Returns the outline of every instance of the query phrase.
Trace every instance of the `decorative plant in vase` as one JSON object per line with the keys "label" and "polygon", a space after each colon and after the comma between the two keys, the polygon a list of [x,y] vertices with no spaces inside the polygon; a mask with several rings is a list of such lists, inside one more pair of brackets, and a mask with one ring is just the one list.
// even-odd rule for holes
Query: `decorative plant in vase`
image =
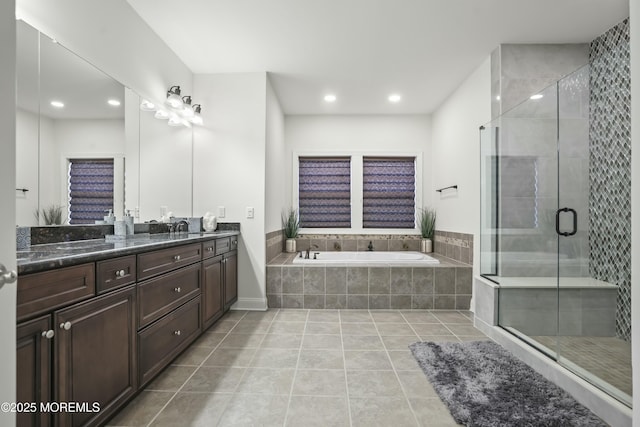
{"label": "decorative plant in vase", "polygon": [[46,207],[41,209],[37,209],[34,211],[34,215],[38,224],[40,224],[41,216],[45,226],[46,225],[63,225],[63,213],[64,207],[60,205],[50,205]]}
{"label": "decorative plant in vase", "polygon": [[288,211],[283,213],[282,217],[282,221],[283,229],[286,239],[286,243],[285,247],[287,252],[292,253],[296,252],[296,238],[298,234],[300,226],[299,225],[298,211],[291,207]]}
{"label": "decorative plant in vase", "polygon": [[422,252],[427,253],[433,252],[433,238],[435,229],[436,213],[435,209],[429,208],[422,208],[418,216],[418,220],[421,232],[422,240],[421,244],[421,248]]}

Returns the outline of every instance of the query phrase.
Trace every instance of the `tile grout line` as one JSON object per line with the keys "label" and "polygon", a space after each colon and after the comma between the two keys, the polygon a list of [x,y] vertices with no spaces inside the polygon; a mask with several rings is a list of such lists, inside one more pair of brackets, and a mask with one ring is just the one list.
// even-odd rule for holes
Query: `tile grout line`
{"label": "tile grout line", "polygon": [[[405,390],[405,388],[400,380],[399,376],[391,358],[387,346],[383,340],[375,320],[372,315],[373,324],[376,330],[385,350],[384,350],[390,365],[397,381],[399,385],[406,402],[413,416],[417,426],[421,425],[419,420],[413,408]],[[406,320],[400,311],[398,310],[403,319]],[[416,336],[420,336],[416,334]],[[409,322],[406,323],[409,324]]]}
{"label": "tile grout line", "polygon": [[302,336],[298,350],[298,355],[295,368],[293,377],[289,392],[287,406],[283,422],[283,427],[286,427],[287,421],[289,415],[291,403],[293,395],[293,391],[295,383],[297,377],[298,369],[299,364],[302,350],[303,343],[306,335],[306,330],[308,322],[310,312],[308,309],[305,320],[304,330],[303,328]]}
{"label": "tile grout line", "polygon": [[345,383],[345,387],[347,408],[347,413],[349,421],[349,426],[352,427],[353,423],[351,409],[350,397],[348,381],[346,362],[345,350],[344,341],[344,337],[342,325],[342,310],[338,310],[338,318],[340,330],[340,334],[341,344],[342,348],[341,351],[343,362],[343,371]]}
{"label": "tile grout line", "polygon": [[[227,332],[225,336],[216,346],[212,348],[208,355],[204,358],[192,373],[174,393],[171,397],[156,414],[150,421],[147,425],[147,427],[151,426],[160,415],[166,408],[174,399],[177,395],[184,387],[187,383],[196,373],[202,367],[204,363],[211,355],[220,345],[237,325],[246,315],[246,311],[241,318],[237,320],[235,325]],[[192,347],[192,342],[183,352]]]}

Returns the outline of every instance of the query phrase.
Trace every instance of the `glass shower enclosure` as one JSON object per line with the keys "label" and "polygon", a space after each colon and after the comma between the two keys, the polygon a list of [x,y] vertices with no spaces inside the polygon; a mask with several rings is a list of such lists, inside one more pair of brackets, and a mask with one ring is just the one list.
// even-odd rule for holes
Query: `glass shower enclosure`
{"label": "glass shower enclosure", "polygon": [[567,368],[626,404],[631,406],[631,359],[630,330],[625,330],[621,304],[620,281],[599,273],[598,260],[593,254],[601,236],[591,228],[595,218],[609,213],[595,210],[593,201],[599,189],[592,177],[594,157],[590,144],[590,107],[589,66],[585,66],[532,96],[521,104],[480,128],[481,158],[481,205],[480,272],[483,277],[499,285],[498,312],[499,325]]}

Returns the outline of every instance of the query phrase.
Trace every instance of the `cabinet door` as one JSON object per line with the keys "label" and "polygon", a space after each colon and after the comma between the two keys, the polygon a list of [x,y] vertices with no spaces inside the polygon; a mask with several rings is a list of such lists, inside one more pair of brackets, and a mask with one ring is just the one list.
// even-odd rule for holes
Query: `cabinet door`
{"label": "cabinet door", "polygon": [[[39,410],[40,402],[49,402],[51,398],[51,376],[52,338],[53,332],[46,333],[51,330],[51,316],[48,315],[17,325],[17,397],[16,402],[34,402]],[[42,427],[51,425],[51,414],[36,412],[18,412],[16,422],[18,427]]]}
{"label": "cabinet door", "polygon": [[[54,313],[54,325],[56,329],[54,378],[55,382],[54,397],[57,402],[78,402],[88,405],[88,412],[61,413],[55,414],[58,426],[79,426],[89,424],[99,424],[114,413],[115,409],[136,392],[137,383],[137,370],[135,302],[135,287],[131,286],[85,303],[81,303]],[[99,411],[92,412],[94,403],[99,404]]]}
{"label": "cabinet door", "polygon": [[222,257],[216,257],[203,262],[202,299],[202,309],[203,317],[202,321],[203,329],[207,328],[221,316],[223,312],[223,287],[222,264]]}
{"label": "cabinet door", "polygon": [[233,303],[237,302],[237,252],[231,252],[224,257],[224,272],[225,304],[224,303],[225,311],[229,309]]}

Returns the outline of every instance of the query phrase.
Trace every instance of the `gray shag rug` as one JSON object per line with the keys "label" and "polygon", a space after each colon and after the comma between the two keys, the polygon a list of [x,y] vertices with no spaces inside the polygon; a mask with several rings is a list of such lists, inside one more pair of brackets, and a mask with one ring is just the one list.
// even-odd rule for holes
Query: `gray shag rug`
{"label": "gray shag rug", "polygon": [[516,358],[502,347],[491,341],[476,341],[460,343],[448,343],[418,342],[408,346],[439,396],[449,409],[456,422],[468,426],[481,426],[485,427],[506,426],[606,426],[606,424],[563,390],[543,377],[527,365]]}

